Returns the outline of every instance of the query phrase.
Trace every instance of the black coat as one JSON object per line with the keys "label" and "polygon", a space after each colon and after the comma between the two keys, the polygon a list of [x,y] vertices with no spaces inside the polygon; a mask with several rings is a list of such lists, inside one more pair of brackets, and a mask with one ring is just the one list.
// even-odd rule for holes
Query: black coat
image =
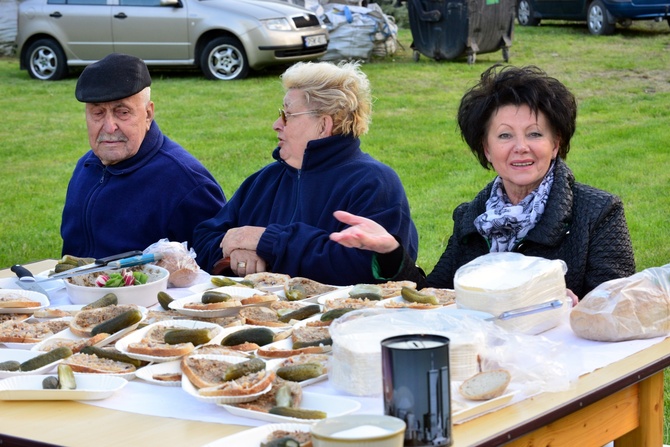
{"label": "black coat", "polygon": [[[513,250],[524,255],[563,260],[567,265],[566,284],[580,299],[599,284],[609,280],[629,276],[636,272],[632,246],[625,218],[623,204],[619,198],[607,192],[576,182],[573,173],[559,157],[556,164],[554,180],[544,212],[540,219],[523,240],[517,242]],[[445,251],[431,273],[424,278],[422,272],[405,256],[401,268],[393,279],[407,279],[417,282],[418,287],[454,288],[454,275],[458,268],[480,256],[489,253],[489,244],[478,232],[473,223],[476,217],[485,212],[486,202],[491,195],[492,181],[470,202],[459,205],[453,212],[454,228]]]}

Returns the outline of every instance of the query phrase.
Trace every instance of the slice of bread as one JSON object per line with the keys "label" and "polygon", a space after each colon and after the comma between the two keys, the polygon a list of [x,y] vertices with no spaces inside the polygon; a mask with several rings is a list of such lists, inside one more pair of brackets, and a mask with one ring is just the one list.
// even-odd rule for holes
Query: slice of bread
{"label": "slice of bread", "polygon": [[241,307],[242,303],[238,299],[233,299],[229,301],[224,301],[212,303],[192,302],[183,304],[184,309],[197,310],[202,310],[200,311],[209,310],[213,310],[230,308],[235,307]]}
{"label": "slice of bread", "polygon": [[500,369],[481,372],[467,379],[460,385],[459,390],[460,394],[465,398],[471,400],[479,401],[492,399],[501,396],[507,388],[511,379],[510,373],[507,370]]}
{"label": "slice of bread", "polygon": [[286,358],[302,354],[322,354],[331,351],[331,346],[311,346],[307,347],[294,349],[281,349],[274,347],[264,348],[266,347],[259,347],[256,351],[256,355],[262,358]]}
{"label": "slice of bread", "polygon": [[0,298],[0,308],[31,308],[43,306],[41,302],[33,300],[18,293],[9,293],[9,294]]}
{"label": "slice of bread", "polygon": [[0,342],[25,343],[36,343],[54,335],[53,331],[48,327],[50,326],[40,323],[30,323],[23,321],[15,321],[11,320],[0,324]]}
{"label": "slice of bread", "polygon": [[252,306],[254,307],[247,307],[240,310],[239,315],[245,319],[245,323],[249,325],[253,325],[273,327],[279,327],[288,326],[286,323],[279,321],[278,313],[276,311],[266,307]]}
{"label": "slice of bread", "polygon": [[271,390],[258,398],[250,402],[236,404],[237,407],[264,413],[268,413],[272,407],[277,406],[276,394],[281,387],[287,386],[290,392],[291,406],[298,407],[302,401],[302,388],[298,382],[286,381],[276,376],[274,381],[273,381]]}
{"label": "slice of bread", "polygon": [[279,296],[274,294],[255,294],[245,298],[241,298],[240,301],[242,305],[246,305],[264,303],[279,301]]}
{"label": "slice of bread", "polygon": [[121,374],[136,372],[136,368],[133,364],[118,361],[106,358],[100,358],[93,354],[76,353],[63,361],[65,364],[69,365],[74,372],[91,373],[112,373]]}
{"label": "slice of bread", "polygon": [[300,447],[313,447],[312,439],[310,431],[305,431],[293,430],[289,431],[285,430],[276,430],[269,434],[266,440],[266,445],[272,441],[281,439],[285,438],[289,438],[293,439],[298,442]]}
{"label": "slice of bread", "polygon": [[90,337],[92,329],[99,324],[105,321],[107,321],[132,309],[138,309],[138,306],[134,304],[127,304],[123,305],[112,305],[99,308],[95,308],[79,311],[70,322],[70,329],[73,333],[82,337]]}
{"label": "slice of bread", "polygon": [[194,350],[195,346],[191,342],[186,343],[172,344],[142,340],[144,341],[133,343],[129,343],[127,347],[128,352],[158,357],[165,357],[184,356]]}
{"label": "slice of bread", "polygon": [[272,287],[283,287],[287,285],[290,278],[290,276],[285,274],[265,272],[257,272],[259,273],[249,274],[244,277],[244,281],[249,281],[253,284],[255,289],[260,289]]}
{"label": "slice of bread", "polygon": [[182,372],[186,375],[193,385],[198,388],[215,387],[224,383],[223,377],[227,369],[231,367],[233,363],[220,359],[209,358],[198,356],[188,356],[181,359],[181,366]]}
{"label": "slice of bread", "polygon": [[274,371],[263,370],[252,374],[245,375],[235,380],[225,382],[218,386],[212,387],[200,388],[199,393],[204,396],[243,396],[260,393],[269,388],[276,377]]}

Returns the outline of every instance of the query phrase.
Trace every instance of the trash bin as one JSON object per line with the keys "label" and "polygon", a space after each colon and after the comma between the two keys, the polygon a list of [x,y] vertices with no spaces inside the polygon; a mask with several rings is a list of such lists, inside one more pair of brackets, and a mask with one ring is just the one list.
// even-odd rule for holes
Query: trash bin
{"label": "trash bin", "polygon": [[421,54],[435,60],[453,60],[467,55],[468,64],[473,64],[478,53],[490,53],[501,49],[505,63],[509,61],[509,48],[512,42],[515,13],[515,0],[407,0],[410,26],[413,40],[411,47],[414,51],[413,56],[415,61],[419,60]]}

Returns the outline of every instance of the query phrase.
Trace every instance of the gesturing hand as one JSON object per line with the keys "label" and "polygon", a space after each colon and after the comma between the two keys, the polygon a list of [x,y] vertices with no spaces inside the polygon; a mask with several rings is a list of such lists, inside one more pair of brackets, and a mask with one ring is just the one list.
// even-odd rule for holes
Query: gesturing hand
{"label": "gesturing hand", "polygon": [[330,239],[346,247],[363,249],[374,251],[380,253],[388,253],[396,249],[399,245],[398,241],[391,235],[380,225],[369,219],[343,211],[334,211],[334,217],[341,222],[352,226],[340,232],[335,232],[330,234]]}

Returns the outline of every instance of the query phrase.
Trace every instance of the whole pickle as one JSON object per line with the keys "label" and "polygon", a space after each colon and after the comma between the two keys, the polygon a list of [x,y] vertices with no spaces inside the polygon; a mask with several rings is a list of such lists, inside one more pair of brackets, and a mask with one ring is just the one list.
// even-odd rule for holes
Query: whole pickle
{"label": "whole pickle", "polygon": [[266,365],[262,359],[258,358],[252,358],[252,359],[239,363],[233,365],[228,368],[225,372],[223,376],[223,381],[229,381],[237,379],[245,375],[254,373],[265,369]]}
{"label": "whole pickle", "polygon": [[317,410],[312,410],[300,408],[290,407],[283,407],[275,406],[269,410],[269,413],[277,415],[291,417],[301,419],[324,419],[327,417],[327,413]]}
{"label": "whole pickle", "polygon": [[407,301],[418,303],[438,305],[439,303],[438,299],[435,296],[422,293],[414,289],[404,286],[403,286],[401,290],[401,297]]}
{"label": "whole pickle", "polygon": [[276,374],[279,377],[285,380],[299,382],[321,376],[323,373],[323,365],[316,363],[303,363],[305,364],[300,364],[284,366],[277,369]]}
{"label": "whole pickle", "polygon": [[0,362],[0,371],[19,371],[21,363],[17,361],[13,360],[10,360],[6,361]]}
{"label": "whole pickle", "polygon": [[58,389],[59,387],[59,382],[57,377],[53,376],[49,376],[45,378],[44,378],[42,382],[42,388],[45,389]]}
{"label": "whole pickle", "polygon": [[207,290],[209,291],[204,292],[201,299],[202,303],[205,304],[224,302],[230,301],[233,298],[229,294],[217,291],[211,290]]}

